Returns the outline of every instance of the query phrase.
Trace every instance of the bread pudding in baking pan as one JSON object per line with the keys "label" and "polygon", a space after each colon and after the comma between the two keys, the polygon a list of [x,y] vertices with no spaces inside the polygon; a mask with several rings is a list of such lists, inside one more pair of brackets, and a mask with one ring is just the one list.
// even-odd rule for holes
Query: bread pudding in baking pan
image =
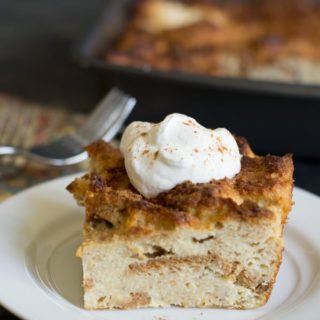
{"label": "bread pudding in baking pan", "polygon": [[196,74],[226,77],[242,77],[251,79],[320,84],[320,5],[310,0],[277,0],[245,1],[163,0],[141,0],[135,2],[132,14],[123,32],[106,53],[105,59],[111,63],[165,71],[179,71]]}

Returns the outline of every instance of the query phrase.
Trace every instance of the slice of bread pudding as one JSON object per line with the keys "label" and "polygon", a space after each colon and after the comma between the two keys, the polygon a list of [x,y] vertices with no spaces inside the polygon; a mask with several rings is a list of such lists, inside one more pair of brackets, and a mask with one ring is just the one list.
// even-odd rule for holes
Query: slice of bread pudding
{"label": "slice of bread pudding", "polygon": [[83,270],[84,306],[88,309],[113,308],[164,307],[172,306],[189,307],[211,307],[245,309],[258,307],[266,303],[270,295],[281,263],[283,247],[283,228],[292,205],[293,167],[291,155],[280,157],[268,155],[262,157],[254,154],[244,139],[236,138],[242,155],[241,172],[231,179],[213,180],[208,183],[196,184],[185,182],[168,191],[150,199],[146,199],[133,188],[126,173],[123,158],[119,150],[102,141],[91,144],[87,149],[91,160],[91,171],[81,178],[76,179],[67,188],[86,211],[83,242],[77,253],[82,258]]}

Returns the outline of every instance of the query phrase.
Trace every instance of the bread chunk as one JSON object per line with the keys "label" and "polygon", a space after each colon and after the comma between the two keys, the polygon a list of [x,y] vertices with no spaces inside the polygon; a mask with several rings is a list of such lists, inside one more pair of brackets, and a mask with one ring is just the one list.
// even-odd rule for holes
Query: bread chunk
{"label": "bread chunk", "polygon": [[134,189],[129,180],[125,170],[123,158],[119,150],[102,141],[95,142],[87,148],[91,161],[91,172],[75,180],[66,188],[72,193],[79,204],[85,207],[86,215],[83,231],[83,243],[76,254],[82,258],[83,270],[84,306],[88,309],[123,309],[143,307],[166,307],[170,306],[191,307],[208,307],[246,309],[258,307],[266,303],[271,293],[281,263],[283,247],[283,228],[290,210],[293,184],[293,164],[291,154],[280,157],[268,155],[263,157],[255,155],[244,138],[236,138],[243,157],[241,172],[232,179],[214,180],[207,183],[195,184],[188,181],[151,199],[146,199]]}

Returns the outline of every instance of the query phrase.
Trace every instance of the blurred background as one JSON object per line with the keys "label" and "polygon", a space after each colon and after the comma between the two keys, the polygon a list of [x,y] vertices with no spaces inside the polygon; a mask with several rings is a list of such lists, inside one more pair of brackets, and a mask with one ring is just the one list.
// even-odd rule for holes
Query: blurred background
{"label": "blurred background", "polygon": [[[138,70],[125,66],[116,66],[102,61],[101,56],[105,43],[110,43],[126,15],[123,5],[127,5],[131,1],[91,0],[40,0],[0,0],[0,144],[13,144],[27,147],[48,141],[77,127],[108,89],[115,85],[137,97],[138,101],[136,108],[130,119],[159,121],[170,112],[182,112],[194,117],[204,125],[214,127],[218,126],[226,127],[236,134],[244,135],[258,152],[279,154],[294,153],[296,185],[320,195],[320,144],[318,124],[320,117],[320,92],[319,85],[295,86],[289,87],[280,83],[261,83],[257,85],[240,80],[213,80],[209,77],[192,76],[178,72],[170,75],[150,71],[149,67]],[[4,199],[16,192],[28,186],[53,177],[80,170],[77,168],[63,170],[33,169],[26,164],[12,163],[7,159],[2,159],[0,166],[0,199]],[[15,319],[5,310],[0,308],[0,319]],[[14,166],[15,170],[8,168]]]}
{"label": "blurred background", "polygon": [[58,105],[64,108],[82,111],[88,111],[102,95],[98,83],[92,75],[81,68],[74,58],[75,47],[82,42],[94,24],[107,3],[103,0],[80,1],[60,0],[55,1],[47,0],[40,1],[32,0],[28,1],[18,0],[0,0],[0,41],[1,45],[0,56],[0,91],[46,105]]}

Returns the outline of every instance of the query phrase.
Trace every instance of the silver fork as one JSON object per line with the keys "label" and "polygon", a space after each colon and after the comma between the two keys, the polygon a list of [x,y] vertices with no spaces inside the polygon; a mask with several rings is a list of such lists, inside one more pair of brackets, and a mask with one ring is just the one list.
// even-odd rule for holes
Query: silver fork
{"label": "silver fork", "polygon": [[103,139],[108,142],[118,133],[127,117],[128,117],[136,103],[136,99],[124,93],[115,87],[107,94],[92,112],[89,117],[81,127],[72,134],[68,135],[48,144],[36,146],[30,149],[24,149],[12,146],[0,146],[0,155],[19,155],[31,160],[45,164],[55,166],[65,166],[79,163],[87,159],[87,154],[84,150],[84,146],[98,139]]}

